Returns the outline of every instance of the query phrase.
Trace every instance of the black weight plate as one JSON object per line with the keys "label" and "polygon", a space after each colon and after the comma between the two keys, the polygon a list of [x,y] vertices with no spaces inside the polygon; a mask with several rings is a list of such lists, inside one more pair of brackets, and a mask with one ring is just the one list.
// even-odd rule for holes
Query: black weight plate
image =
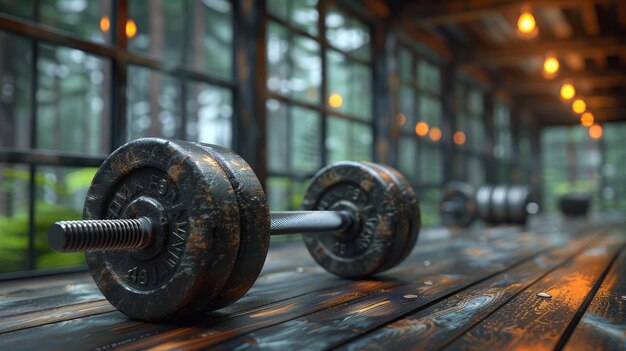
{"label": "black weight plate", "polygon": [[371,162],[361,162],[375,170],[376,170],[385,181],[389,182],[396,198],[398,213],[399,217],[406,217],[406,221],[401,221],[407,223],[407,227],[396,228],[394,235],[396,235],[396,239],[384,264],[380,271],[383,271],[395,267],[403,258],[408,244],[411,237],[413,209],[411,208],[403,191],[403,187],[395,175],[388,169],[382,165]]}
{"label": "black weight plate", "polygon": [[418,239],[419,233],[421,226],[421,213],[417,196],[413,188],[407,179],[397,170],[391,166],[378,164],[378,165],[387,169],[392,175],[395,181],[400,185],[405,202],[408,204],[410,212],[409,211],[410,227],[410,235],[408,240],[405,245],[405,249],[396,265],[402,262],[412,251]]}
{"label": "black weight plate", "polygon": [[455,226],[468,227],[476,219],[477,211],[476,197],[474,188],[468,183],[457,181],[453,181],[446,184],[443,191],[442,198],[439,204],[439,210],[442,224],[448,226],[452,225]]}
{"label": "black weight plate", "polygon": [[490,210],[492,222],[497,223],[502,223],[506,221],[507,192],[508,190],[507,186],[503,185],[495,186],[491,194],[490,205]]}
{"label": "black weight plate", "polygon": [[154,321],[195,312],[207,306],[222,290],[234,266],[239,246],[240,221],[236,198],[226,175],[215,161],[199,148],[189,142],[147,138],[132,141],[124,145],[110,155],[99,168],[88,191],[83,215],[84,219],[102,219],[131,218],[146,215],[153,220],[157,236],[152,245],[144,249],[119,251],[103,251],[86,253],[87,262],[96,283],[104,295],[118,310],[135,319]]}
{"label": "black weight plate", "polygon": [[207,309],[218,309],[232,304],[244,295],[252,286],[260,273],[266,258],[270,239],[270,223],[269,210],[263,189],[255,173],[246,161],[231,150],[215,145],[196,143],[201,147],[205,149],[218,163],[228,176],[237,198],[240,216],[240,226],[241,230],[239,250],[236,262],[229,279],[220,293],[209,305]]}
{"label": "black weight plate", "polygon": [[345,161],[333,164],[323,168],[314,176],[304,195],[302,206],[303,210],[336,210],[351,211],[357,220],[350,230],[331,232],[304,234],[303,238],[308,250],[316,261],[328,271],[339,276],[351,278],[367,276],[382,271],[396,240],[395,232],[397,227],[408,228],[407,216],[399,216],[397,200],[391,186],[373,169],[362,163]]}
{"label": "black weight plate", "polygon": [[491,200],[491,193],[494,188],[490,185],[484,185],[480,186],[476,194],[476,201],[478,213],[481,218],[486,222],[492,222],[490,206]]}
{"label": "black weight plate", "polygon": [[529,214],[527,207],[532,200],[532,194],[530,186],[521,186],[520,195],[521,198],[520,203],[520,208],[518,212],[519,217],[515,223],[524,224],[527,222]]}

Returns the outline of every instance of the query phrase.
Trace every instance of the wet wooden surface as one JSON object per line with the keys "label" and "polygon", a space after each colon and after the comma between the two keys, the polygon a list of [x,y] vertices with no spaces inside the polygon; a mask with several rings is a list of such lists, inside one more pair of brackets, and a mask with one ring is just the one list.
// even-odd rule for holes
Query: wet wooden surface
{"label": "wet wooden surface", "polygon": [[273,243],[261,276],[247,295],[230,307],[181,321],[162,323],[145,323],[131,320],[114,309],[102,296],[87,273],[82,273],[0,282],[0,350],[32,349],[63,350],[157,349],[290,350],[348,349],[352,350],[441,349],[498,350],[525,349],[573,349],[577,350],[626,349],[626,227],[619,222],[602,221],[598,224],[578,222],[539,221],[527,228],[509,227],[475,228],[467,231],[438,229],[424,230],[414,251],[404,263],[382,275],[366,280],[342,280],[327,273],[315,264],[301,242]]}

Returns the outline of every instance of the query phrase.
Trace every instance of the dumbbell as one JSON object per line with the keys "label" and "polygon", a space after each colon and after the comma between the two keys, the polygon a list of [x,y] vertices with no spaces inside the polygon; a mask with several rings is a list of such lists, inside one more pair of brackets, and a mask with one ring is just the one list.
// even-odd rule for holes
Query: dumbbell
{"label": "dumbbell", "polygon": [[111,154],[96,172],[85,201],[82,221],[59,221],[48,230],[51,248],[61,252],[84,251],[90,271],[97,285],[112,305],[131,318],[152,321],[181,316],[201,310],[215,310],[232,304],[248,291],[259,275],[267,255],[270,234],[304,233],[304,242],[314,259],[329,272],[344,278],[365,277],[394,267],[407,257],[416,242],[420,226],[420,213],[415,192],[401,174],[389,167],[368,162],[339,162],[321,169],[313,178],[305,193],[301,211],[270,213],[261,184],[249,165],[237,154],[220,146],[154,138],[130,141]]}
{"label": "dumbbell", "polygon": [[489,223],[506,223],[525,224],[529,215],[537,213],[539,209],[537,203],[532,200],[532,194],[529,187],[524,185],[484,185],[479,187],[477,191],[469,184],[462,182],[450,182],[445,186],[440,206],[440,213],[443,225],[453,225],[467,227],[478,217]]}
{"label": "dumbbell", "polygon": [[446,184],[443,190],[442,199],[439,204],[440,215],[441,223],[446,226],[454,226],[467,227],[473,223],[477,216],[477,207],[475,199],[475,191],[474,187],[467,183],[458,181],[453,181]]}

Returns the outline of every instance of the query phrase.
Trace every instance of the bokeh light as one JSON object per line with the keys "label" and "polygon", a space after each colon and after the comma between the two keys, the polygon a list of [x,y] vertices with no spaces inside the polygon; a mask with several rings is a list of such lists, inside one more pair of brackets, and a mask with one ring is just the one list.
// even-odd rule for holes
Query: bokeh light
{"label": "bokeh light", "polygon": [[442,138],[442,133],[439,127],[434,127],[430,129],[429,136],[430,140],[437,142]]}
{"label": "bokeh light", "polygon": [[429,131],[429,127],[427,123],[425,122],[418,122],[415,127],[415,131],[418,136],[423,136],[427,135]]}
{"label": "bokeh light", "polygon": [[328,102],[330,106],[334,108],[338,108],[342,106],[343,104],[343,97],[338,93],[332,93],[329,97]]}
{"label": "bokeh light", "polygon": [[598,139],[602,137],[603,133],[602,127],[599,125],[595,124],[589,128],[589,136],[593,139]]}
{"label": "bokeh light", "polygon": [[594,123],[594,119],[595,121],[593,114],[589,112],[584,112],[586,113],[583,113],[580,120],[582,125],[586,127],[591,127]]}
{"label": "bokeh light", "polygon": [[586,110],[586,103],[581,99],[576,99],[572,104],[572,109],[575,113],[580,114],[584,113]]}
{"label": "bokeh light", "polygon": [[565,100],[570,100],[574,97],[576,92],[574,87],[572,84],[568,83],[564,83],[561,88],[560,91],[561,98]]}
{"label": "bokeh light", "polygon": [[466,139],[465,133],[461,131],[456,131],[453,135],[453,139],[454,143],[458,145],[462,145],[465,143]]}

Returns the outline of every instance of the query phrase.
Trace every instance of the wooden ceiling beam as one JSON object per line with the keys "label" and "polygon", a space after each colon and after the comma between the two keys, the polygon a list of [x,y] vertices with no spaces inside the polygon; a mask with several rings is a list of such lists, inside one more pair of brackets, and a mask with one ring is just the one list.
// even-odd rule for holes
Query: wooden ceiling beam
{"label": "wooden ceiling beam", "polygon": [[592,55],[599,52],[605,54],[616,54],[626,52],[626,37],[600,36],[602,37],[578,38],[563,40],[541,41],[521,43],[503,48],[475,50],[469,53],[465,60],[470,62],[500,65],[513,64],[519,64],[519,62],[533,56],[542,56],[549,52],[553,53],[558,56],[571,54]]}
{"label": "wooden ceiling beam", "polygon": [[509,91],[515,96],[537,93],[543,93],[556,94],[558,97],[559,90],[563,82],[571,82],[575,87],[579,93],[593,95],[593,91],[598,88],[615,87],[626,87],[626,70],[608,70],[596,73],[582,72],[561,73],[554,80],[547,80],[540,77],[538,73],[536,78],[523,76],[505,79],[499,83],[499,87]]}
{"label": "wooden ceiling beam", "polygon": [[520,8],[522,4],[534,7],[579,7],[586,4],[602,4],[611,3],[613,0],[528,0],[521,2],[518,0],[449,0],[445,1],[434,1],[430,2],[420,1],[413,2],[402,7],[401,19],[405,22],[420,25],[438,25],[470,21],[496,11],[500,11],[515,8]]}

